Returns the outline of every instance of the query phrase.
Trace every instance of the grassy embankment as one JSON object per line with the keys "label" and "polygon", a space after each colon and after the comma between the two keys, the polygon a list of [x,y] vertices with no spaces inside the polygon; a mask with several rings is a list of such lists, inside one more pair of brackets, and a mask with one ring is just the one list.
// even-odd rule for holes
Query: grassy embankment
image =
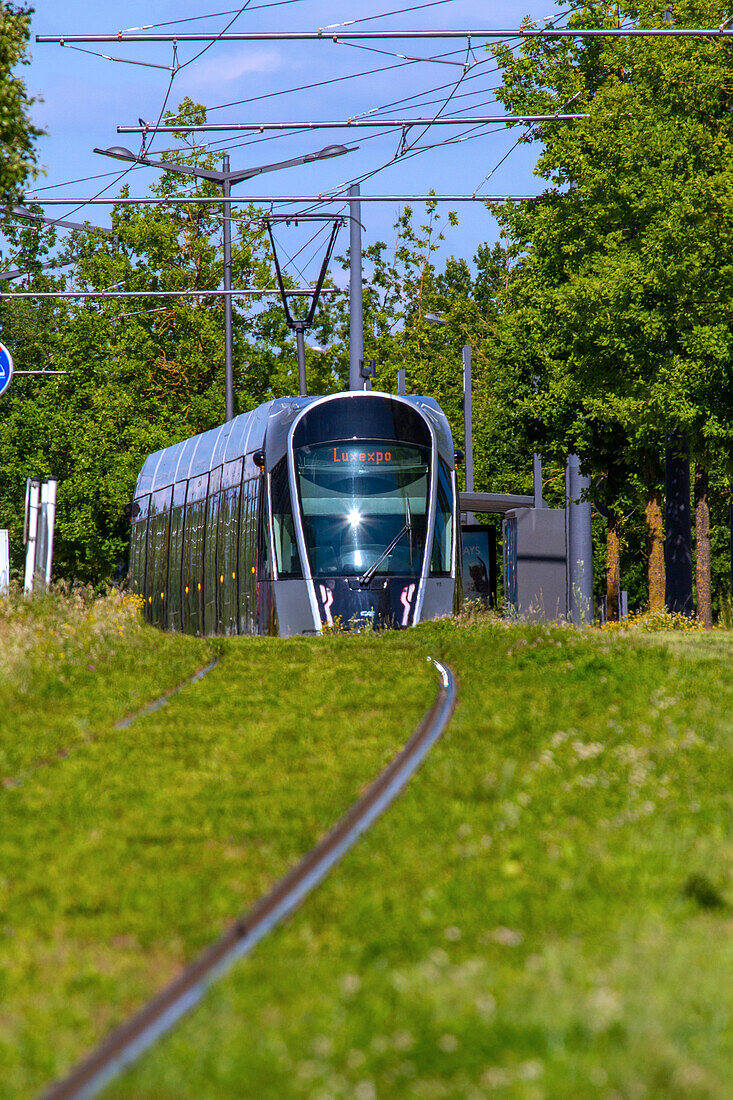
{"label": "grassy embankment", "polygon": [[[648,637],[497,624],[444,622],[385,637],[226,641],[221,665],[125,732],[104,725],[67,758],[2,793],[8,901],[0,925],[0,954],[6,969],[0,1017],[8,1096],[28,1096],[171,974],[321,833],[407,735],[436,689],[425,654],[446,658],[460,677],[460,706],[452,724],[404,795],[305,907],[230,973],[183,1024],[104,1094],[110,1100],[270,1097],[496,1097],[535,1100],[729,1097],[733,1078],[731,902],[733,898],[733,684],[731,635]],[[168,644],[201,645],[141,632],[160,656]]]}
{"label": "grassy embankment", "polygon": [[[211,642],[162,634],[141,625],[130,605],[51,600],[29,608],[19,605],[2,619],[5,658],[0,664],[0,782],[0,1097],[31,1097],[144,1000],[256,898],[319,838],[409,735],[434,693],[435,680],[426,664],[414,668],[410,644],[395,645],[381,661],[379,645],[341,647],[339,638],[287,643],[272,638],[216,643],[222,661],[202,680],[186,686],[161,709],[120,730],[115,722],[192,674],[211,658]],[[393,694],[401,699],[396,711],[385,705]]]}

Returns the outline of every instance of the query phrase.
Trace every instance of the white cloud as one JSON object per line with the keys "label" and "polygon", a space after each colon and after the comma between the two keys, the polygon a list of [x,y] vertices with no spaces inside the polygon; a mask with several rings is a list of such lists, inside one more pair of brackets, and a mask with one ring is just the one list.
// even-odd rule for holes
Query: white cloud
{"label": "white cloud", "polygon": [[198,62],[193,64],[188,71],[188,84],[194,87],[205,87],[227,83],[249,73],[262,73],[278,71],[282,66],[282,59],[277,51],[251,48],[234,54],[222,51]]}

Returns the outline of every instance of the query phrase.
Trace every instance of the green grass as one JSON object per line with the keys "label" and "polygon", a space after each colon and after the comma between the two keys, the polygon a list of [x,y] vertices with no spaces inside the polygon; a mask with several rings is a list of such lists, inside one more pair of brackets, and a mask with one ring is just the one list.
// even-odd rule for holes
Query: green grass
{"label": "green grass", "polygon": [[[46,767],[27,768],[21,783],[0,790],[2,825],[0,841],[0,1096],[32,1097],[155,990],[279,877],[344,811],[375,772],[380,770],[410,733],[435,691],[434,675],[424,662],[413,662],[409,644],[385,646],[376,636],[364,644],[357,638],[286,642],[268,639],[223,643],[220,664],[203,680],[185,687],[162,709],[120,730],[112,722],[127,711],[129,667],[120,667],[116,694],[125,704],[86,734],[66,757],[55,756]],[[193,667],[200,663],[202,643],[138,627],[141,658],[165,667],[165,654],[186,652]],[[81,693],[76,703],[86,713],[90,701]],[[161,693],[158,681],[150,697]]]}
{"label": "green grass", "polygon": [[[212,989],[200,1007],[105,1093],[106,1100],[414,1097],[630,1100],[724,1098],[733,1095],[733,949],[730,936],[733,895],[733,639],[728,635],[619,635],[481,622],[432,624],[398,635],[289,640],[225,640],[221,664],[202,681],[184,688],[164,709],[118,731],[111,712],[69,756],[29,773],[21,785],[2,791],[0,953],[0,1096],[30,1097],[145,999],[247,906],[327,829],[408,736],[438,688],[425,654],[447,659],[459,677],[459,708],[447,732],[402,796],[298,913]],[[170,643],[200,662],[199,642],[135,629],[158,661]]]}
{"label": "green grass", "polygon": [[210,661],[216,649],[212,641],[159,635],[143,627],[136,598],[124,599],[115,592],[106,599],[91,599],[80,593],[69,596],[57,591],[28,601],[18,592],[0,599],[0,780],[6,788],[24,780],[28,773],[74,750],[107,723],[125,717],[193,674]]}
{"label": "green grass", "polygon": [[107,1100],[344,1097],[557,1098],[727,1098],[733,1093],[733,949],[731,939],[733,658],[731,637],[655,639],[554,630],[435,624],[409,633],[415,656],[430,651],[447,659],[459,675],[461,705],[454,722],[399,802],[304,908],[232,971],[178,1029],[105,1093]]}

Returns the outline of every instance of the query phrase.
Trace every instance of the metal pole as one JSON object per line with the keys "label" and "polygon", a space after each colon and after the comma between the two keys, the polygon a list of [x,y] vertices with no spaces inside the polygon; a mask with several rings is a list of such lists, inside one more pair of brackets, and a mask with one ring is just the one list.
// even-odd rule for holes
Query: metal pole
{"label": "metal pole", "polygon": [[42,564],[45,574],[45,580],[46,586],[50,585],[52,570],[57,489],[57,478],[51,477],[44,482],[42,489],[42,496],[46,505],[47,538],[46,545],[46,559]]}
{"label": "metal pole", "polygon": [[[222,290],[205,290],[195,289],[176,291],[162,291],[153,289],[144,291],[54,292],[0,292],[0,299],[24,298],[29,299],[117,299],[154,297],[155,298],[179,298],[230,297],[246,295],[259,296],[280,295],[281,291],[277,289],[251,288],[242,288],[226,292]],[[296,289],[288,289],[281,292],[287,297],[312,297],[314,291],[310,288],[306,290]],[[338,288],[326,288],[321,291],[322,294],[341,294],[345,292]]]}
{"label": "metal pole", "polygon": [[231,205],[228,200],[231,193],[231,186],[228,174],[230,170],[229,156],[224,154],[222,169],[224,176],[222,181],[223,197],[223,241],[224,263],[224,312],[225,374],[225,422],[233,420],[234,412],[233,364],[232,337],[232,305],[231,282]]}
{"label": "metal pole", "polygon": [[8,529],[0,529],[0,596],[8,591],[10,580],[9,538],[9,533]]}
{"label": "metal pole", "polygon": [[349,188],[350,206],[350,312],[349,335],[350,339],[349,350],[349,390],[359,390],[364,387],[360,372],[360,365],[364,355],[363,322],[362,250],[361,233],[361,223],[360,186],[356,184]]}
{"label": "metal pole", "polygon": [[730,544],[730,577],[731,591],[730,593],[731,609],[733,609],[733,494],[730,501],[729,510]]}
{"label": "metal pole", "polygon": [[[82,197],[36,198],[27,197],[23,200],[29,206],[58,206],[85,205],[100,206],[201,204],[215,205],[226,201],[221,196],[177,196],[155,197],[148,196],[105,198],[86,198]],[[539,195],[481,194],[424,194],[406,194],[360,195],[360,202],[401,202],[405,203],[424,202],[519,202],[536,200]],[[295,203],[344,203],[348,196],[348,192],[331,191],[323,193],[306,195],[276,195],[232,197],[232,203],[262,204]],[[89,227],[95,231],[110,232],[95,226]]]}
{"label": "metal pole", "polygon": [[397,376],[397,394],[401,396],[406,396],[406,369],[399,369]]}
{"label": "metal pole", "polygon": [[302,321],[296,321],[294,325],[296,336],[298,366],[299,396],[307,396],[306,360],[305,357],[304,324]]}
{"label": "metal pole", "polygon": [[[471,348],[468,344],[462,347],[463,375],[463,396],[465,464],[465,484],[467,492],[474,492],[474,486],[472,423],[472,389]],[[471,524],[475,522],[473,513],[466,512],[466,523]]]}
{"label": "metal pole", "polygon": [[40,482],[38,478],[32,478],[27,480],[26,501],[26,560],[24,582],[24,590],[27,595],[33,592],[36,566],[36,543],[38,527],[40,504]]}
{"label": "metal pole", "polygon": [[463,29],[432,29],[361,31],[344,30],[336,26],[309,32],[217,32],[139,33],[36,35],[35,42],[65,45],[83,43],[156,43],[243,42],[317,41],[329,43],[345,40],[420,40],[459,39],[556,38],[704,37],[713,39],[733,36],[733,30],[721,26],[694,28],[569,28],[539,27],[491,28],[471,27]]}
{"label": "metal pole", "polygon": [[565,479],[566,511],[567,612],[570,619],[576,626],[593,622],[593,571],[592,548],[591,507],[590,500],[582,500],[583,493],[590,488],[590,478],[580,474],[580,458],[574,454],[567,457]]}
{"label": "metal pole", "polygon": [[230,132],[250,132],[365,128],[376,129],[393,128],[400,129],[413,126],[473,126],[503,124],[524,125],[539,123],[559,123],[590,118],[589,113],[559,114],[456,116],[435,116],[424,118],[357,119],[280,122],[215,123],[156,125],[119,125],[116,131],[121,134],[173,134],[197,132],[215,133]]}
{"label": "metal pole", "polygon": [[542,495],[542,462],[540,453],[533,453],[533,484],[534,508],[542,508],[546,506]]}

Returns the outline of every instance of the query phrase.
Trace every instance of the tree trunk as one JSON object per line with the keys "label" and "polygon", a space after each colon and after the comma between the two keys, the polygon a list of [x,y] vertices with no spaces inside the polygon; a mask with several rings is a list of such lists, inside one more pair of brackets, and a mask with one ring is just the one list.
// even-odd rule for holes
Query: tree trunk
{"label": "tree trunk", "polygon": [[690,504],[690,473],[689,446],[685,433],[675,430],[668,435],[665,457],[665,558],[666,573],[665,601],[669,611],[690,616],[694,614],[693,601],[691,513]]}
{"label": "tree trunk", "polygon": [[706,629],[712,629],[711,574],[710,525],[708,497],[708,471],[702,466],[696,463],[694,485],[695,513],[696,572],[697,616],[704,624]]}
{"label": "tree trunk", "polygon": [[610,622],[619,620],[620,559],[619,517],[615,510],[609,506],[607,525],[607,550],[606,573],[607,605],[607,620]]}
{"label": "tree trunk", "polygon": [[648,564],[648,602],[650,612],[663,611],[665,604],[665,585],[666,581],[664,551],[663,506],[663,495],[658,487],[647,488],[647,497],[645,511],[647,534]]}

